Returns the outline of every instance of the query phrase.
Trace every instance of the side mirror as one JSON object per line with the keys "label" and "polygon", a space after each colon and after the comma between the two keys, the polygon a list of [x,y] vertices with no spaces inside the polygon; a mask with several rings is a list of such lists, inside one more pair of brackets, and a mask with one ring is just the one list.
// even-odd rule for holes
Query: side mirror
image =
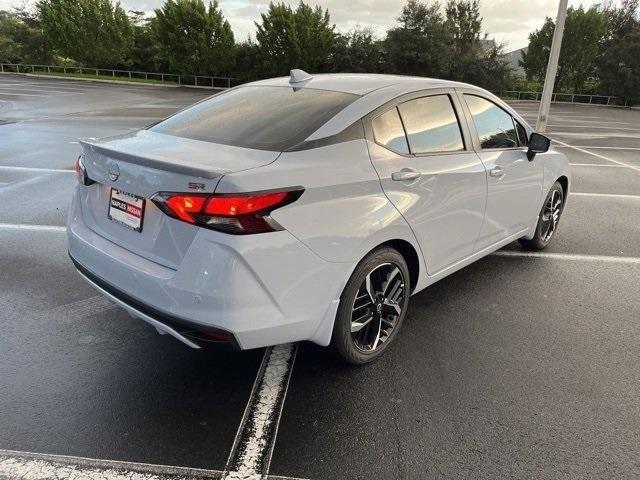
{"label": "side mirror", "polygon": [[551,140],[547,137],[541,134],[533,132],[530,137],[527,154],[527,158],[532,161],[536,153],[544,153],[548,151],[550,147]]}

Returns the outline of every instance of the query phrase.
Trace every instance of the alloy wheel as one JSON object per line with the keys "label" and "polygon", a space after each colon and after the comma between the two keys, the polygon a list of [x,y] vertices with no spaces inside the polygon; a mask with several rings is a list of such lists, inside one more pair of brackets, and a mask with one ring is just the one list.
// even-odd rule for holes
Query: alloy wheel
{"label": "alloy wheel", "polygon": [[357,293],[353,304],[351,318],[351,336],[356,348],[362,351],[371,352],[381,347],[393,332],[401,316],[403,306],[406,293],[406,281],[402,272],[399,267],[392,263],[384,263],[377,266],[367,274]]}
{"label": "alloy wheel", "polygon": [[562,207],[562,193],[557,190],[553,190],[545,206],[542,218],[542,224],[541,228],[542,238],[545,243],[549,242],[551,238],[556,230],[561,213]]}

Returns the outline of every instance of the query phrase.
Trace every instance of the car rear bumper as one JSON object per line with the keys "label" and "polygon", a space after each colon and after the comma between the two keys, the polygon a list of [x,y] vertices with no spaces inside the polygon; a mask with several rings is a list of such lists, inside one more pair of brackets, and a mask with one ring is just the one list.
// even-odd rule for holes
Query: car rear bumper
{"label": "car rear bumper", "polygon": [[322,345],[328,344],[340,294],[354,265],[328,262],[319,257],[286,231],[246,236],[235,236],[204,229],[199,230],[182,261],[175,270],[139,256],[95,233],[84,223],[80,203],[76,193],[69,212],[67,232],[70,256],[83,277],[101,292],[131,313],[194,348],[200,344],[193,336],[202,334],[226,339],[242,350],[308,339]]}
{"label": "car rear bumper", "polygon": [[235,347],[239,346],[233,335],[219,330],[203,330],[202,326],[196,325],[186,320],[167,315],[130,297],[126,293],[119,290],[89,271],[76,261],[69,252],[71,259],[80,275],[97,290],[115,303],[123,308],[132,316],[143,320],[155,327],[160,334],[168,334],[190,347],[196,349],[201,348],[199,342],[209,334],[214,335],[207,341],[222,341],[229,342]]}

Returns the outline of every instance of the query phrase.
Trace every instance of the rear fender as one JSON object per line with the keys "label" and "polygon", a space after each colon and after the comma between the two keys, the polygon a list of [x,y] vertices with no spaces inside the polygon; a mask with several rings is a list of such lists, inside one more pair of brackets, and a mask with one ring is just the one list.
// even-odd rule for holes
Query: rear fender
{"label": "rear fender", "polygon": [[426,287],[426,269],[416,238],[406,221],[384,194],[377,174],[370,161],[365,139],[357,139],[297,151],[285,152],[273,163],[256,169],[225,175],[217,186],[216,193],[246,192],[302,186],[305,190],[302,196],[293,203],[272,212],[271,217],[319,257],[328,262],[345,264],[344,274],[331,285],[323,285],[329,292],[329,301],[320,323],[310,340],[321,345],[326,345],[330,342],[335,316],[344,287],[358,263],[372,250],[390,240],[403,240],[411,244],[418,254],[419,262],[419,279],[414,292]]}

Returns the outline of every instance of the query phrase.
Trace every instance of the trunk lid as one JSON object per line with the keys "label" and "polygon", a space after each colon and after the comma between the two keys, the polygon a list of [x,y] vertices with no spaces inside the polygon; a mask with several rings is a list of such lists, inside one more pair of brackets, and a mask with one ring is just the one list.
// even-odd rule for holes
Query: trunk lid
{"label": "trunk lid", "polygon": [[[170,268],[177,269],[199,228],[171,218],[158,209],[150,199],[157,192],[214,192],[220,178],[225,174],[259,167],[272,162],[278,157],[279,152],[255,150],[188,139],[143,130],[134,133],[98,140],[82,140],[83,161],[88,177],[96,183],[80,189],[81,207],[85,223],[95,233],[140,256]],[[141,231],[137,231],[109,218],[112,188],[144,199]]]}

